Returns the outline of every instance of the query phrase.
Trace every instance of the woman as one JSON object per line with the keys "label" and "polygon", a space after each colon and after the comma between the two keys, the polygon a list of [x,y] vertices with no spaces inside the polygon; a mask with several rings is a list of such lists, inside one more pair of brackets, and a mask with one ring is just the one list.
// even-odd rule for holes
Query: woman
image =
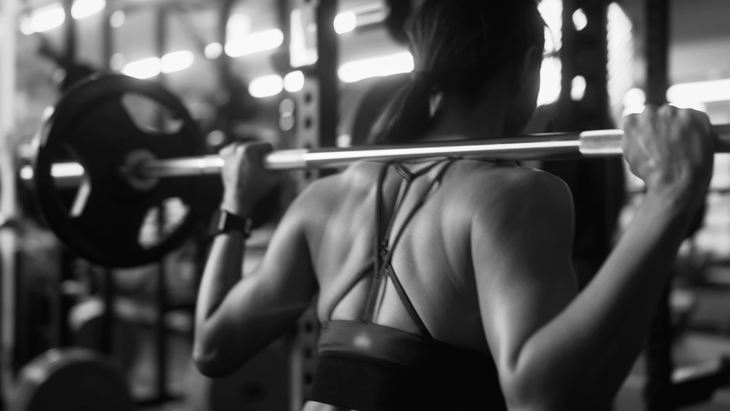
{"label": "woman", "polygon": [[[389,164],[375,161],[355,163],[342,173],[316,181],[295,200],[280,223],[260,267],[240,278],[245,235],[234,230],[215,237],[199,292],[194,357],[200,371],[211,376],[228,374],[294,324],[318,292],[317,310],[322,326],[319,343],[321,355],[311,398],[304,410],[472,409],[549,410],[595,410],[610,403],[640,350],[679,243],[710,182],[713,157],[708,119],[700,113],[665,107],[625,119],[625,153],[634,173],[647,182],[647,194],[634,219],[593,281],[578,295],[570,260],[573,215],[570,193],[562,181],[546,173],[505,163],[450,158]],[[544,25],[532,0],[482,1],[428,0],[412,20],[409,33],[416,66],[413,81],[400,92],[376,126],[374,140],[382,143],[499,137],[519,133],[536,109]],[[249,216],[253,205],[277,178],[261,168],[260,157],[271,148],[264,145],[234,145],[223,150],[225,194],[221,209],[241,217]]]}

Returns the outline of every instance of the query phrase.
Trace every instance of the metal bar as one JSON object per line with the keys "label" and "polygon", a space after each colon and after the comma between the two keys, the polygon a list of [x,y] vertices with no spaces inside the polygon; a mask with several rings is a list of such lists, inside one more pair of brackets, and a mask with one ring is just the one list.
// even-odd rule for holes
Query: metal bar
{"label": "metal bar", "polygon": [[105,7],[104,6],[101,32],[101,36],[103,65],[104,70],[108,72],[112,71],[111,60],[114,53],[115,45],[114,29],[111,24],[111,17],[116,9],[115,0],[108,0]]}
{"label": "metal bar", "polygon": [[[16,40],[19,0],[0,0],[0,223],[12,221],[18,216],[17,193],[15,185],[14,164],[10,140],[15,127],[15,112],[17,45]],[[13,393],[12,389],[15,376],[13,361],[15,357],[16,289],[17,269],[15,265],[18,255],[18,237],[10,226],[0,229],[0,402],[9,404]]]}
{"label": "metal bar", "polygon": [[[166,287],[165,282],[167,267],[166,259],[162,258],[158,263],[156,299],[157,316],[155,320],[155,344],[156,394],[152,401],[164,402],[172,397],[167,388],[168,376],[167,372],[168,364],[168,344],[169,344],[167,327],[164,321],[167,309]],[[168,6],[159,6],[156,11],[156,30],[155,39],[157,56],[161,59],[167,53],[169,36],[169,11]],[[162,235],[162,225],[164,224],[165,212],[163,205],[159,205],[157,209],[158,215],[158,235]],[[157,81],[164,86],[168,80],[167,75],[161,71]],[[158,112],[158,125],[163,126],[163,115]]]}
{"label": "metal bar", "polygon": [[647,104],[662,105],[666,103],[666,95],[669,85],[669,55],[671,12],[671,0],[646,0],[644,5],[646,22],[646,83],[646,98]]}
{"label": "metal bar", "polygon": [[[318,114],[313,121],[319,122],[318,147],[336,147],[339,105],[339,93],[340,87],[338,74],[339,62],[339,40],[333,23],[338,12],[338,0],[320,0],[316,8],[317,46],[318,59],[316,64],[315,73],[319,85],[318,108]],[[322,172],[319,176],[325,176],[328,172]]]}
{"label": "metal bar", "polygon": [[62,4],[65,13],[65,17],[63,26],[65,37],[64,42],[65,48],[62,52],[62,63],[64,68],[69,69],[76,63],[77,47],[77,28],[76,21],[72,16],[72,10],[74,2],[73,0],[64,0]]}
{"label": "metal bar", "polygon": [[[374,146],[345,149],[294,149],[274,151],[263,159],[266,170],[281,170],[337,168],[362,160],[397,160],[420,159],[449,156],[498,160],[548,160],[617,157],[622,155],[623,130],[588,131],[577,133],[553,133],[535,134],[523,137],[488,140],[456,140],[399,146]],[[225,162],[217,154],[197,157],[151,160],[147,160],[135,166],[139,178],[160,178],[182,176],[211,175],[219,173]],[[57,163],[52,166],[52,173],[59,188],[72,187],[79,184],[84,172],[79,163]],[[717,136],[715,153],[730,153],[730,124],[711,127]],[[22,180],[32,180],[34,171],[27,165],[20,172]]]}
{"label": "metal bar", "polygon": [[[486,141],[454,141],[404,146],[376,146],[348,149],[293,149],[276,151],[267,155],[264,159],[264,167],[271,170],[282,170],[341,167],[359,160],[394,160],[419,159],[444,156],[485,157],[504,159],[522,159],[534,157],[549,158],[581,157],[579,134],[559,133],[519,139],[505,139]],[[139,173],[142,177],[153,178],[176,176],[214,174],[219,172],[224,162],[217,156],[206,157],[147,161],[139,166]],[[615,155],[621,155],[619,150]]]}
{"label": "metal bar", "polygon": [[[484,158],[500,160],[546,160],[615,157],[622,155],[623,130],[598,130],[579,133],[552,133],[538,134],[524,137],[477,141],[473,140],[449,141],[427,144],[418,144],[403,146],[377,146],[348,149],[320,149],[316,150],[298,149],[276,151],[267,155],[264,159],[264,167],[271,170],[284,170],[341,167],[360,160],[405,160],[449,156],[473,158]],[[147,161],[139,166],[138,172],[142,178],[217,174],[224,163],[217,155],[204,157]],[[730,152],[730,125],[713,126],[713,131],[719,136],[716,152]]]}

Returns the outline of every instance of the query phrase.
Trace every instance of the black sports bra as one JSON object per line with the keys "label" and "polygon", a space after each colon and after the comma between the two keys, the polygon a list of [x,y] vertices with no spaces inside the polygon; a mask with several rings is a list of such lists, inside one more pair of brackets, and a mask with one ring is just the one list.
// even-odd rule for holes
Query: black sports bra
{"label": "black sports bra", "polygon": [[[361,411],[414,410],[507,410],[500,387],[496,368],[491,357],[442,343],[433,338],[415,309],[391,265],[393,251],[412,218],[435,190],[454,159],[440,160],[414,173],[397,163],[385,164],[378,179],[375,213],[376,235],[374,241],[374,257],[356,280],[369,273],[374,274],[363,315],[359,321],[329,320],[322,323],[318,345],[320,358],[310,399],[319,402]],[[417,326],[421,334],[416,334],[371,322],[383,278],[390,279],[409,315]],[[383,184],[390,166],[394,166],[403,179],[393,213],[384,233],[380,230]],[[414,180],[423,175],[432,176],[431,180],[403,221],[395,235],[391,236],[395,220]]]}

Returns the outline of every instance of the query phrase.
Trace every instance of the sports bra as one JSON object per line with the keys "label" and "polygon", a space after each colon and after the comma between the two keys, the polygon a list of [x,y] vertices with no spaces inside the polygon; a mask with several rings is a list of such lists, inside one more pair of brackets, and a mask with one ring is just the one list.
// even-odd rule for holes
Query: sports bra
{"label": "sports bra", "polygon": [[[380,173],[376,189],[374,256],[353,283],[357,282],[365,275],[373,275],[363,316],[358,320],[327,320],[322,323],[318,344],[319,360],[309,400],[360,411],[419,410],[506,410],[496,368],[490,356],[460,348],[435,340],[416,311],[391,264],[393,252],[411,220],[434,192],[454,159],[445,159],[433,163],[414,173],[398,163],[385,163]],[[419,334],[373,323],[375,308],[382,282],[386,278],[391,281],[408,314],[419,329]],[[385,232],[381,233],[381,212],[384,182],[390,167],[394,167],[402,178],[399,194]],[[414,180],[428,175],[431,179],[393,236],[394,223]]]}

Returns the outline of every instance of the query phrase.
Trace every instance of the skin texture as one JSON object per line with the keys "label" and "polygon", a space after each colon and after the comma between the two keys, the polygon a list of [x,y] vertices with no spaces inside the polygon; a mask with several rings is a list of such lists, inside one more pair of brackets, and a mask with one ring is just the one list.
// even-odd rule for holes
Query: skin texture
{"label": "skin texture", "polygon": [[[649,107],[645,113],[626,118],[625,153],[633,171],[647,183],[647,194],[634,219],[593,281],[578,295],[570,260],[573,229],[572,199],[565,183],[550,174],[506,164],[469,160],[457,161],[446,174],[442,185],[413,219],[392,261],[419,315],[436,340],[492,356],[499,372],[501,386],[510,410],[584,410],[601,408],[614,396],[640,350],[679,245],[710,181],[712,166],[712,144],[707,117],[694,111]],[[370,257],[374,227],[375,182],[381,166],[373,162],[357,163],[342,173],[314,182],[295,200],[280,223],[260,267],[242,277],[241,261],[245,243],[239,234],[222,234],[214,240],[201,284],[197,305],[194,359],[201,372],[214,377],[231,373],[259,350],[294,324],[319,291],[317,306],[321,321],[332,308],[334,320],[360,317],[370,279],[365,277],[343,296]],[[499,74],[485,86],[478,105],[468,108],[452,95],[445,98],[444,113],[424,140],[457,135],[466,138],[497,137],[525,125],[535,107],[540,64],[529,50],[517,68]],[[222,207],[245,216],[258,198],[269,189],[277,177],[260,169],[260,155],[271,148],[262,144],[226,148],[223,176],[226,190]],[[375,317],[375,322],[411,332],[418,332],[390,285]],[[392,171],[384,183],[384,204],[393,204],[400,179]],[[324,404],[307,403],[305,410],[337,410]],[[407,164],[414,171],[426,163]],[[393,211],[386,206],[384,220]]]}

